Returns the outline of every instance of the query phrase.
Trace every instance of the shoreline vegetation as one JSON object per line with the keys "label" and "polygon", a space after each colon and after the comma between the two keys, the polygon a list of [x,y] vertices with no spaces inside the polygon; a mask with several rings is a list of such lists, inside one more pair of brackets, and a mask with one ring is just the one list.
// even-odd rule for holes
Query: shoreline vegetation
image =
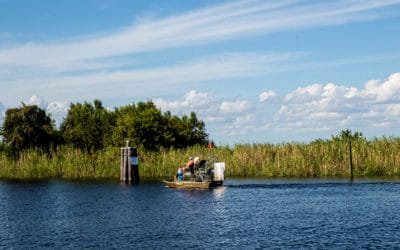
{"label": "shoreline vegetation", "polygon": [[[348,142],[338,137],[332,137],[332,139],[324,140],[318,140],[308,143],[254,144],[239,144],[232,147],[226,146],[213,147],[211,150],[203,146],[194,146],[182,149],[172,149],[155,151],[138,148],[140,178],[144,181],[157,181],[174,175],[178,166],[184,164],[189,156],[198,156],[202,159],[206,159],[211,156],[226,163],[226,178],[241,177],[350,177]],[[49,153],[43,153],[34,149],[22,151],[17,161],[9,157],[4,151],[0,151],[0,180],[40,180],[51,179],[82,180],[102,180],[119,181],[120,173],[120,152],[118,147],[110,147],[94,152],[88,152],[68,146],[61,146]],[[400,138],[392,137],[385,137],[368,140],[362,137],[352,140],[351,151],[355,177],[400,177]]]}
{"label": "shoreline vegetation", "polygon": [[252,144],[239,144],[232,147],[226,146],[217,146],[210,150],[205,146],[214,144],[206,132],[205,123],[197,118],[193,111],[189,115],[177,116],[167,112],[162,113],[151,100],[127,105],[111,110],[104,108],[100,100],[95,100],[93,104],[88,102],[71,104],[67,114],[58,129],[47,113],[35,105],[24,105],[6,110],[4,122],[0,129],[0,179],[21,180],[59,179],[80,180],[120,180],[120,147],[127,140],[138,146],[140,180],[160,180],[174,175],[179,165],[184,165],[189,156],[197,156],[204,160],[211,156],[226,163],[225,176],[231,177],[321,177],[400,176],[400,138],[392,137],[384,137],[367,140],[361,133],[343,130],[337,135],[325,140],[319,139],[308,143]]}

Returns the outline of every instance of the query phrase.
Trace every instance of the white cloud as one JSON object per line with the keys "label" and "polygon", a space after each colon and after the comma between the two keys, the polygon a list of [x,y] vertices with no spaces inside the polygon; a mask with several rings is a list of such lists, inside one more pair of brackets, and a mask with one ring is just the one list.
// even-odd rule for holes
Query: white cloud
{"label": "white cloud", "polygon": [[298,88],[294,91],[288,94],[284,97],[285,102],[292,103],[303,103],[308,102],[320,96],[323,91],[323,86],[320,84],[315,84],[304,87],[300,87]]}
{"label": "white cloud", "polygon": [[54,101],[56,102],[52,102],[47,105],[46,110],[51,116],[55,121],[58,127],[66,116],[70,107],[68,102],[64,102]]}
{"label": "white cloud", "polygon": [[138,21],[127,27],[104,34],[90,34],[84,37],[71,37],[56,41],[36,42],[34,41],[13,47],[7,46],[0,47],[0,88],[6,83],[12,95],[4,96],[0,95],[1,99],[11,96],[23,97],[27,90],[44,95],[59,99],[62,92],[66,98],[77,98],[85,99],[110,95],[110,89],[118,89],[112,98],[128,93],[128,89],[133,86],[148,95],[161,85],[183,84],[188,81],[197,82],[213,79],[230,79],[238,76],[251,76],[257,73],[280,70],[281,65],[274,67],[276,59],[268,61],[264,58],[252,55],[222,58],[220,65],[212,58],[203,63],[191,61],[171,67],[144,69],[135,68],[134,62],[143,53],[156,51],[169,48],[179,48],[213,43],[234,38],[254,36],[287,30],[329,25],[335,25],[374,18],[380,18],[388,14],[378,9],[400,3],[393,0],[372,1],[368,0],[344,1],[283,1],[275,2],[257,0],[229,2],[165,18]]}
{"label": "white cloud", "polygon": [[242,100],[244,101],[225,101],[220,104],[219,109],[224,113],[241,113],[249,109],[250,108],[250,104],[248,101]]}
{"label": "white cloud", "polygon": [[183,100],[169,101],[171,102],[158,98],[152,101],[162,110],[177,111],[193,109],[200,108],[209,105],[212,99],[211,95],[209,93],[205,92],[198,92],[194,90],[191,90],[185,94]]}
{"label": "white cloud", "polygon": [[377,80],[372,80],[366,83],[364,93],[365,91],[365,94],[370,96],[374,98],[377,102],[387,102],[400,101],[400,73],[395,73],[391,75],[390,74],[389,78],[382,82],[381,82]]}
{"label": "white cloud", "polygon": [[55,120],[57,126],[59,126],[68,113],[69,107],[69,103],[67,102],[56,101],[48,103],[42,98],[36,95],[32,95],[26,103],[28,105],[35,105],[42,109],[46,111],[46,113],[50,114],[52,119]]}
{"label": "white cloud", "polygon": [[276,122],[281,126],[289,128],[302,128],[312,130],[316,130],[322,127],[328,130],[334,130],[338,128],[345,127],[368,128],[370,124],[376,124],[373,126],[399,126],[400,122],[397,117],[400,113],[400,107],[398,103],[400,100],[400,73],[394,73],[386,79],[382,81],[376,80],[367,82],[364,88],[360,89],[338,85],[333,83],[325,84],[315,84],[299,88],[287,94],[282,105],[275,118]]}
{"label": "white cloud", "polygon": [[[187,114],[191,111],[195,111],[200,120],[206,121],[208,131],[213,135],[234,135],[240,133],[242,136],[250,131],[256,131],[258,126],[256,121],[257,117],[253,110],[249,109],[253,106],[248,100],[236,100],[233,98],[219,98],[207,92],[199,92],[192,90],[187,93],[179,100],[170,101],[163,99],[155,99],[154,103],[164,111],[170,110],[172,112],[176,114]],[[199,100],[203,100],[202,102],[195,104]]]}
{"label": "white cloud", "polygon": [[206,120],[204,121],[215,122],[232,121],[236,122],[243,121],[241,122],[249,121],[255,117],[249,113],[242,116],[237,116],[244,112],[249,110],[251,106],[250,102],[245,100],[222,100],[207,92],[198,92],[194,90],[191,90],[184,95],[182,99],[169,101],[161,98],[154,99],[153,101],[157,107],[164,111],[169,111],[180,114],[187,114],[193,110]]}
{"label": "white cloud", "polygon": [[[279,104],[278,98],[276,105],[267,108],[259,103],[245,99],[239,100],[235,97],[220,99],[209,93],[201,93],[205,96],[210,97],[206,105],[196,107],[194,110],[206,123],[208,130],[213,137],[222,138],[228,140],[241,138],[245,140],[259,140],[267,137],[264,133],[273,134],[287,139],[290,135],[289,141],[301,134],[307,134],[307,139],[315,139],[319,135],[329,136],[347,128],[369,133],[376,136],[396,134],[397,129],[400,125],[400,106],[396,92],[400,84],[397,77],[398,72],[383,80],[375,80],[373,89],[369,81],[364,88],[356,88],[352,86],[339,85],[335,83],[319,84],[312,84],[298,88],[286,94]],[[169,102],[163,99],[164,107],[175,107],[182,112],[190,105],[175,105],[179,103],[184,103],[187,98],[183,96],[181,100]],[[386,96],[385,102],[382,102],[382,93],[388,90],[389,86],[392,91],[390,95]],[[195,91],[191,91],[184,96],[195,96],[201,94]]]}
{"label": "white cloud", "polygon": [[46,109],[48,104],[47,102],[46,102],[41,98],[36,95],[32,95],[34,96],[31,96],[29,100],[25,103],[28,105],[35,105],[42,109]]}
{"label": "white cloud", "polygon": [[[306,133],[309,139],[316,139],[316,133],[327,135],[336,134],[339,130],[348,128],[358,130],[362,132],[369,131],[375,136],[396,134],[400,124],[400,104],[398,91],[400,83],[399,73],[394,73],[386,79],[366,82],[365,87],[359,89],[351,86],[338,85],[334,83],[320,84],[312,84],[298,88],[288,93],[276,106],[266,107],[252,98],[238,100],[238,96],[218,97],[217,93],[203,92],[195,90],[191,90],[177,100],[171,100],[158,98],[154,100],[155,104],[164,111],[170,110],[174,114],[182,115],[194,111],[200,119],[206,122],[207,129],[213,138],[221,138],[225,141],[238,140],[238,138],[252,138],[252,140],[268,140],[268,135],[273,134],[282,138],[290,133],[290,136]],[[68,102],[50,102],[46,107],[46,111],[52,114],[52,117],[59,121],[67,114],[69,106]],[[48,103],[38,96],[32,96],[29,102],[37,104],[45,104]],[[0,102],[0,120],[5,107]]]}
{"label": "white cloud", "polygon": [[259,96],[259,101],[262,102],[267,102],[267,101],[272,99],[276,97],[278,95],[275,92],[271,91],[264,91],[266,92],[262,92]]}

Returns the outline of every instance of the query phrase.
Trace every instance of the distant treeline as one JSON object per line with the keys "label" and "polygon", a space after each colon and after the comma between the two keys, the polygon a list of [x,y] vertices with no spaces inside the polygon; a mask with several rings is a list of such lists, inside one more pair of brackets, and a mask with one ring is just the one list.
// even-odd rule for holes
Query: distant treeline
{"label": "distant treeline", "polygon": [[[202,159],[215,158],[226,163],[226,178],[235,177],[350,177],[349,163],[350,143],[355,177],[366,176],[400,176],[400,138],[390,137],[375,138],[367,140],[362,134],[346,130],[337,135],[325,140],[318,139],[309,143],[251,144],[242,144],[231,147],[227,146],[218,146],[210,149],[203,145],[197,145],[184,148],[160,148],[160,150],[148,150],[142,147],[139,148],[139,171],[142,180],[158,180],[175,175],[178,165],[184,164],[188,156],[198,156]],[[16,161],[6,156],[5,152],[0,151],[0,179],[37,179],[56,178],[80,180],[92,179],[119,180],[120,166],[119,147],[108,147],[101,150],[90,152],[64,145],[59,147],[50,155],[34,149],[25,150]]]}
{"label": "distant treeline", "polygon": [[211,149],[206,147],[208,138],[203,121],[198,120],[195,113],[181,117],[173,115],[169,112],[162,113],[151,101],[137,103],[110,110],[104,108],[98,99],[92,103],[76,103],[71,105],[66,117],[58,129],[45,111],[34,105],[22,105],[21,107],[8,109],[0,133],[2,140],[0,144],[0,179],[35,179],[54,178],[77,179],[96,179],[119,180],[119,148],[125,144],[125,140],[130,140],[133,145],[138,147],[139,155],[139,166],[141,178],[156,180],[174,175],[178,165],[184,164],[188,156],[198,156],[203,159],[214,157],[226,163],[226,176],[231,177],[305,177],[350,176],[350,154],[355,176],[400,176],[400,138],[376,138],[368,140],[361,133],[344,130],[337,135],[325,140],[320,139],[307,143],[255,144],[236,145],[232,147],[226,146],[218,146]]}
{"label": "distant treeline", "polygon": [[158,150],[162,148],[183,148],[199,144],[206,145],[208,138],[204,122],[198,119],[194,111],[188,116],[184,115],[180,117],[167,112],[163,113],[156,107],[152,101],[141,102],[109,110],[103,107],[101,101],[95,100],[93,104],[88,102],[71,104],[68,112],[59,129],[55,125],[50,116],[36,105],[22,105],[21,107],[8,109],[0,133],[2,139],[0,150],[5,151],[16,159],[20,152],[28,150],[37,150],[44,153],[52,153],[59,147],[64,145],[90,153],[110,147],[123,146],[126,140],[130,140],[132,145],[149,150]]}

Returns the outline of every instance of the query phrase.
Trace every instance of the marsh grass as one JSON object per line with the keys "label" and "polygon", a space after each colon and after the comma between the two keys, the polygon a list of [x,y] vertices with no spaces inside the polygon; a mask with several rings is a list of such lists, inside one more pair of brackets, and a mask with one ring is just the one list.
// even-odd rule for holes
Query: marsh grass
{"label": "marsh grass", "polygon": [[[156,152],[139,149],[139,168],[141,180],[159,180],[163,178],[173,176],[178,166],[185,164],[189,156],[198,156],[204,160],[212,156],[226,163],[226,177],[323,177],[350,176],[349,161],[349,153],[347,143],[340,140],[318,140],[310,143],[252,144],[243,144],[232,147],[224,146],[214,148],[210,150],[204,147],[197,146],[185,149],[160,150]],[[0,178],[21,180],[44,179],[56,178],[78,180],[119,180],[119,174],[120,157],[119,148],[109,148],[90,154],[68,147],[61,147],[49,155],[32,150],[23,152],[16,161],[7,157],[5,152],[0,152]],[[400,138],[383,138],[368,140],[357,140],[352,143],[352,151],[355,176],[400,176]]]}

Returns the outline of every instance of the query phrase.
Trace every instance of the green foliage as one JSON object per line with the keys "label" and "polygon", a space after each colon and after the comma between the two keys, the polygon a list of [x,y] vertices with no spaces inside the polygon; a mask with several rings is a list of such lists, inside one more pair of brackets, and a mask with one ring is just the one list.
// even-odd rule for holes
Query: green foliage
{"label": "green foliage", "polygon": [[163,145],[163,139],[165,127],[164,126],[164,118],[160,112],[151,101],[146,102],[140,102],[136,105],[134,104],[122,107],[116,110],[116,125],[113,134],[114,145],[124,145],[124,141],[127,139],[137,146],[141,145],[146,148],[154,150]]}
{"label": "green foliage", "polygon": [[[161,151],[147,150],[142,147],[138,148],[139,160],[139,170],[141,180],[160,180],[174,175],[178,166],[184,164],[189,156],[197,156],[203,159],[214,157],[226,163],[226,178],[234,177],[349,177],[347,144],[337,140],[330,139],[328,140],[317,140],[311,143],[251,144],[235,145],[234,147],[222,146],[216,147],[210,150],[203,146],[198,145],[186,148],[162,150]],[[110,147],[94,152],[89,153],[79,149],[63,146],[53,153],[51,158],[35,150],[27,150],[23,152],[16,162],[6,157],[4,152],[0,152],[0,178],[15,179],[35,179],[58,178],[79,180],[84,179],[96,179],[119,180],[120,153],[118,148]],[[353,142],[354,176],[400,176],[400,138],[385,137],[369,140],[361,140]]]}
{"label": "green foliage", "polygon": [[[4,125],[1,133],[11,152],[16,152],[34,147],[48,150],[49,146],[64,143],[87,152],[94,152],[110,146],[120,146],[125,145],[125,141],[129,140],[136,146],[151,150],[159,150],[163,148],[182,148],[198,144],[207,144],[207,136],[204,122],[197,119],[196,115],[193,111],[189,116],[177,117],[168,112],[162,114],[152,101],[142,102],[121,107],[111,111],[104,108],[100,100],[95,100],[93,104],[88,102],[71,104],[67,115],[62,123],[59,131],[55,130],[51,120],[44,111],[35,106],[24,106],[20,108],[7,110]],[[0,148],[3,151],[8,149]]]}
{"label": "green foliage", "polygon": [[345,141],[349,140],[356,141],[360,141],[364,140],[365,142],[366,138],[365,138],[362,133],[357,131],[353,133],[350,129],[348,129],[340,131],[339,135],[335,136],[332,136],[332,140],[338,140]]}
{"label": "green foliage", "polygon": [[206,145],[208,140],[208,136],[205,130],[205,125],[203,121],[199,121],[195,113],[191,112],[190,116],[184,116],[180,118],[176,116],[172,116],[168,111],[165,115],[166,128],[165,131],[165,147],[169,147],[182,148],[189,146],[198,145]]}
{"label": "green foliage", "polygon": [[177,116],[172,116],[169,111],[163,114],[156,107],[152,101],[140,102],[136,105],[134,104],[125,106],[120,108],[115,111],[116,115],[116,124],[112,136],[114,145],[123,145],[125,140],[130,140],[135,146],[142,146],[147,149],[153,150],[157,150],[161,148],[181,148],[199,144],[206,144],[208,136],[205,131],[205,126],[204,122],[198,120],[194,112],[191,113],[190,117],[184,116],[180,118]]}
{"label": "green foliage", "polygon": [[0,179],[30,180],[41,179],[60,178],[64,179],[81,180],[93,179],[102,180],[119,180],[119,164],[118,149],[109,149],[105,151],[100,151],[89,153],[81,150],[63,146],[54,151],[51,158],[35,150],[25,150],[16,161],[10,160],[4,153],[0,153]]}
{"label": "green foliage", "polygon": [[[351,152],[353,161],[355,176],[400,176],[400,138],[386,137],[367,140],[361,133],[345,130],[327,140],[318,139],[310,143],[254,144],[236,145],[232,148],[225,146],[206,149],[207,139],[204,122],[198,120],[195,113],[180,117],[173,115],[169,112],[163,113],[150,101],[129,105],[110,111],[106,110],[99,101],[95,99],[94,103],[72,104],[67,116],[62,124],[60,132],[66,143],[73,146],[52,147],[60,142],[60,138],[49,116],[37,106],[25,106],[7,110],[1,133],[3,140],[0,146],[0,178],[21,179],[63,178],[68,179],[119,179],[119,147],[129,138],[139,149],[141,179],[159,179],[172,176],[175,172],[178,165],[184,164],[189,156],[198,156],[203,159],[212,156],[226,163],[226,176],[271,177],[294,177],[349,176],[348,158]],[[13,160],[6,157],[10,152],[14,154]]]}
{"label": "green foliage", "polygon": [[193,145],[198,144],[207,145],[207,135],[205,132],[205,125],[203,121],[199,121],[195,113],[191,112],[190,116],[186,118],[186,116],[182,117],[182,128],[181,133],[183,134],[184,138],[187,138],[188,142],[186,142],[190,145]]}
{"label": "green foliage", "polygon": [[113,114],[105,109],[102,105],[101,101],[95,100],[93,105],[84,101],[84,105],[79,103],[71,105],[67,116],[61,125],[61,133],[66,143],[70,144],[77,148],[84,150],[88,152],[95,151],[103,148],[111,142],[111,137],[114,120]]}
{"label": "green foliage", "polygon": [[54,124],[49,116],[41,109],[35,105],[27,105],[23,104],[20,108],[7,109],[4,122],[1,131],[1,135],[5,144],[14,155],[17,154],[23,150],[33,148],[49,151],[50,146],[58,142],[57,134],[54,128]]}

